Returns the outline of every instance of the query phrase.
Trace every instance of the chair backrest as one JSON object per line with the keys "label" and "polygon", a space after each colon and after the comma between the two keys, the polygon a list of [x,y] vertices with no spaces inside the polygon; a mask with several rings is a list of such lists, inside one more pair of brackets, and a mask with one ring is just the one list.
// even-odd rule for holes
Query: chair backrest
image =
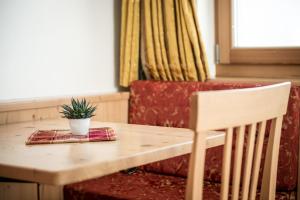
{"label": "chair backrest", "polygon": [[[186,194],[186,199],[202,199],[203,192],[204,162],[206,147],[206,135],[208,131],[221,129],[225,130],[225,141],[223,153],[221,188],[221,199],[229,199],[230,178],[232,176],[231,199],[239,199],[239,194],[244,199],[255,199],[264,140],[267,120],[271,120],[271,128],[268,141],[266,157],[264,167],[261,192],[261,199],[275,199],[277,168],[280,141],[282,121],[283,116],[286,112],[291,84],[287,82],[261,87],[244,89],[202,92],[198,92],[193,95],[191,101],[190,128],[195,130],[194,143],[189,165],[188,180]],[[245,155],[243,155],[244,142],[246,126],[248,127],[246,150]],[[235,142],[234,160],[231,162],[232,146],[233,142]],[[233,163],[233,173],[230,177],[230,164]],[[237,135],[233,138],[234,133]]]}

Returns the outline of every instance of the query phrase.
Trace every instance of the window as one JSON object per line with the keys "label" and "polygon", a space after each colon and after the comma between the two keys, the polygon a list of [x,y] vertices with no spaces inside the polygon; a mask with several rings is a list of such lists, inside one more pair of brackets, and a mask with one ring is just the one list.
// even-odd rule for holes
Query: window
{"label": "window", "polygon": [[300,28],[299,24],[300,16],[300,0],[263,0],[217,0],[217,42],[219,46],[219,64],[233,64],[284,65],[296,65],[300,64]]}

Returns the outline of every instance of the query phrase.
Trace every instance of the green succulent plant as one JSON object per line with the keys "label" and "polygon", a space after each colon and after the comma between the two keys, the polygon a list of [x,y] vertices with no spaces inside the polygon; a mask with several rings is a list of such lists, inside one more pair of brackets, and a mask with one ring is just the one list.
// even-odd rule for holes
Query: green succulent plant
{"label": "green succulent plant", "polygon": [[85,98],[81,100],[76,99],[72,98],[71,101],[71,105],[67,105],[65,104],[61,106],[63,110],[60,113],[64,114],[62,116],[63,118],[72,119],[82,119],[89,118],[95,116],[94,113],[96,109],[96,106],[92,106],[89,102],[87,102]]}

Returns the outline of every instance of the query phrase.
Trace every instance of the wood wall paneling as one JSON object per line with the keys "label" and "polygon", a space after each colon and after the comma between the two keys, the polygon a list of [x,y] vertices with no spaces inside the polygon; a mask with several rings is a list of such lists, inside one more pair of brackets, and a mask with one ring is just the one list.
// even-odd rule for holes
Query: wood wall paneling
{"label": "wood wall paneling", "polygon": [[[60,118],[61,114],[59,113],[60,109],[60,105],[70,103],[70,98],[62,98],[58,99],[54,99],[34,100],[15,102],[0,103],[0,125],[14,123],[29,121],[41,120],[48,119],[56,119]],[[102,121],[121,122],[127,123],[128,117],[128,106],[129,92],[120,92],[118,93],[95,96],[90,96],[84,97],[93,104],[97,106],[97,110],[96,115],[93,119],[94,120]],[[83,98],[82,96],[77,98]]]}
{"label": "wood wall paneling", "polygon": [[33,183],[26,183],[8,182],[0,182],[0,199],[3,200],[38,200],[38,197],[37,184]]}

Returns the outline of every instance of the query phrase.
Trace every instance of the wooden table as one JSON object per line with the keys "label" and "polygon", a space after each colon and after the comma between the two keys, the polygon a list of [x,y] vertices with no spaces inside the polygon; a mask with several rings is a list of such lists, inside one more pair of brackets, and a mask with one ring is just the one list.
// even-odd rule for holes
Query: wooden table
{"label": "wooden table", "polygon": [[[116,141],[78,143],[53,144],[43,145],[24,145],[28,136],[37,129],[64,129],[68,128],[68,124],[66,120],[46,120],[41,121],[22,123],[0,126],[0,177],[5,177],[53,185],[62,185],[102,176],[125,169],[181,155],[191,152],[192,141],[194,132],[188,129],[161,127],[115,123],[92,122],[92,127],[98,127],[109,126],[116,130],[118,139]],[[207,148],[224,144],[224,134],[219,132],[212,132],[207,138]]]}

